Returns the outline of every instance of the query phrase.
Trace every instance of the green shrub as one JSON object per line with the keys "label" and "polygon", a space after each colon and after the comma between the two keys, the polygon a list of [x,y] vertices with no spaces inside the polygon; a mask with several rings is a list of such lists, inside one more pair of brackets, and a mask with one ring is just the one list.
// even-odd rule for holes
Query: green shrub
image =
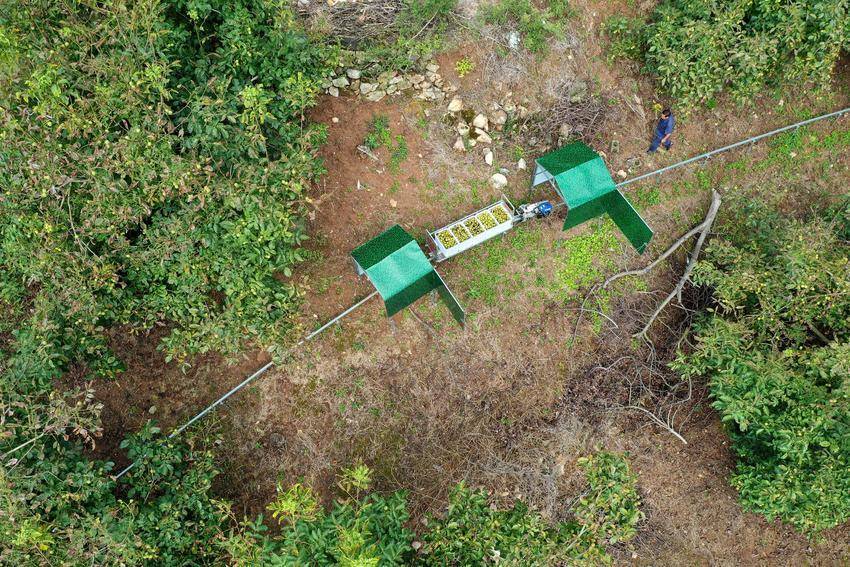
{"label": "green shrub", "polygon": [[707,376],[717,410],[732,439],[739,463],[732,480],[746,509],[788,522],[809,534],[841,524],[850,518],[850,245],[840,237],[840,225],[817,218],[804,222],[788,220],[772,210],[750,203],[735,203],[729,208],[741,211],[724,224],[723,237],[712,242],[694,272],[695,283],[713,288],[716,313],[695,326],[697,349],[692,353],[680,353],[674,367],[687,377]]}
{"label": "green shrub", "polygon": [[4,58],[20,62],[0,83],[4,112],[0,127],[0,180],[5,196],[0,202],[0,298],[14,304],[28,297],[36,304],[35,326],[53,324],[62,331],[51,335],[58,358],[83,359],[99,374],[115,373],[121,365],[107,354],[102,329],[117,323],[143,330],[167,321],[173,329],[162,343],[170,358],[217,350],[233,354],[249,340],[269,347],[289,334],[299,292],[276,274],[289,275],[304,255],[299,248],[305,237],[301,216],[306,183],[321,171],[314,154],[323,132],[304,123],[304,112],[312,105],[330,53],[309,42],[280,4],[263,0],[228,0],[215,5],[164,1],[150,6],[122,0],[103,10],[51,1],[3,7],[8,17],[2,25]]}
{"label": "green shrub", "polygon": [[717,2],[710,0],[664,0],[647,22],[615,16],[606,25],[611,42],[610,55],[631,57],[641,60],[649,71],[657,76],[662,86],[688,107],[706,103],[722,92],[727,92],[738,101],[748,100],[772,84],[791,81],[809,83],[819,87],[829,87],[832,72],[842,50],[850,47],[850,15],[846,0],[815,1],[811,0],[784,3],[744,0]]}
{"label": "green shrub", "polygon": [[409,563],[412,553],[413,533],[404,526],[409,517],[405,492],[396,492],[386,497],[375,493],[360,496],[370,488],[370,470],[362,465],[344,471],[338,484],[344,496],[335,502],[328,514],[309,503],[307,515],[299,504],[316,501],[309,488],[298,485],[298,491],[279,489],[277,500],[268,507],[273,510],[291,510],[295,513],[288,515],[289,521],[282,529],[280,536],[271,544],[273,561],[279,564],[329,566],[334,565],[353,566],[402,565]]}
{"label": "green shrub", "polygon": [[430,521],[421,560],[425,565],[478,565],[490,562],[502,562],[512,565],[584,564],[606,564],[612,561],[604,549],[607,545],[630,540],[635,534],[637,525],[644,515],[639,511],[640,500],[636,487],[636,479],[622,456],[601,452],[578,461],[587,476],[588,487],[573,511],[576,520],[553,526],[544,521],[540,514],[532,511],[519,501],[512,509],[501,510],[490,505],[486,493],[480,490],[471,490],[462,484],[453,490],[445,516]]}

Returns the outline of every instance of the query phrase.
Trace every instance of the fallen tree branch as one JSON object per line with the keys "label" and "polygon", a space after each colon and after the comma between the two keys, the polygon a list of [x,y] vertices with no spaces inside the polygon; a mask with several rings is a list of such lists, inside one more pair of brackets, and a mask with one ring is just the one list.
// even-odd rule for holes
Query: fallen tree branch
{"label": "fallen tree branch", "polygon": [[367,146],[363,145],[359,145],[355,148],[363,154],[376,161],[380,161],[380,158],[379,158],[372,152],[370,150]]}
{"label": "fallen tree branch", "polygon": [[690,279],[690,275],[697,261],[703,245],[711,229],[722,201],[720,194],[715,189],[712,193],[712,202],[703,221],[677,240],[661,255],[651,263],[642,269],[625,271],[609,277],[604,283],[602,289],[606,288],[609,284],[625,276],[642,275],[647,273],[671,255],[694,235],[699,234],[699,237],[689,259],[683,274],[675,287],[665,299],[661,301],[642,329],[631,336],[645,338],[650,326],[674,297],[681,303],[681,294],[685,284]]}
{"label": "fallen tree branch", "polygon": [[686,445],[688,444],[685,438],[673,428],[672,424],[659,418],[656,414],[642,407],[633,405],[629,405],[621,408],[627,410],[632,410],[640,412],[644,414],[656,425],[670,433]]}

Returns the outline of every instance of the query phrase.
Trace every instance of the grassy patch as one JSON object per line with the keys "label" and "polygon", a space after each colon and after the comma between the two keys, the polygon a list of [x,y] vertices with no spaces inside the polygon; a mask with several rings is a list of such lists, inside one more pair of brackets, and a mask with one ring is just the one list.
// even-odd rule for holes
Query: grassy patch
{"label": "grassy patch", "polygon": [[408,157],[409,151],[405,138],[401,135],[397,135],[395,138],[395,146],[391,148],[389,168],[393,172],[397,172],[401,163],[405,161]]}
{"label": "grassy patch", "polygon": [[389,168],[393,173],[398,172],[400,164],[408,158],[409,150],[406,140],[403,135],[396,135],[394,138],[390,129],[389,120],[384,114],[373,117],[363,143],[369,150],[375,150],[381,147],[386,147],[390,153]]}
{"label": "grassy patch", "polygon": [[622,253],[622,247],[616,236],[613,222],[606,219],[592,222],[589,232],[558,241],[554,246],[557,268],[556,277],[552,285],[552,291],[558,299],[566,300],[578,290],[600,280],[604,274],[614,266],[613,258]]}
{"label": "grassy patch", "polygon": [[524,287],[525,271],[510,273],[505,268],[511,258],[527,258],[531,263],[543,252],[541,248],[542,234],[539,228],[521,226],[503,237],[500,241],[490,243],[486,249],[480,249],[470,252],[468,256],[462,258],[463,264],[472,274],[466,283],[468,287],[467,296],[475,299],[479,299],[489,306],[494,306],[501,301],[510,297]]}
{"label": "grassy patch", "polygon": [[572,13],[566,0],[551,0],[545,9],[540,9],[529,0],[501,0],[495,4],[487,6],[482,9],[484,23],[501,26],[512,25],[520,33],[523,46],[533,53],[546,53],[550,40],[563,38],[563,21]]}

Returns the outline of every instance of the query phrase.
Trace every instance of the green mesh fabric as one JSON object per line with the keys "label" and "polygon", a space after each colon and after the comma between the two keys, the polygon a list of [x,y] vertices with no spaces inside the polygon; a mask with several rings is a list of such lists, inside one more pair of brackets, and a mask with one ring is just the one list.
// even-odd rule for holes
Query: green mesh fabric
{"label": "green mesh fabric", "polygon": [[411,240],[366,270],[367,275],[386,302],[390,298],[402,292],[425,275],[435,271],[415,241]]}
{"label": "green mesh fabric", "polygon": [[627,238],[638,253],[643,253],[653,236],[653,232],[637,212],[623,195],[619,191],[615,190],[607,198],[607,211],[618,227]]}
{"label": "green mesh fabric", "polygon": [[364,271],[383,299],[388,316],[392,316],[432,290],[437,289],[456,319],[463,325],[464,317],[462,308],[446,286],[414,239],[397,224],[386,231],[352,251],[353,257]]}
{"label": "green mesh fabric", "polygon": [[[552,152],[536,160],[538,165],[554,178],[556,189],[568,207],[568,213],[562,229],[567,230],[598,216],[607,213],[638,252],[642,254],[652,237],[653,232],[622,194],[618,191],[602,158],[588,146],[580,142],[575,142]],[[534,184],[542,182],[536,173]]]}
{"label": "green mesh fabric", "polygon": [[364,271],[367,270],[409,242],[414,241],[413,237],[406,232],[403,228],[398,225],[394,225],[376,237],[360,246],[353,251],[352,255]]}
{"label": "green mesh fabric", "polygon": [[545,170],[555,181],[555,186],[561,197],[570,209],[575,209],[615,189],[615,184],[603,160],[595,151],[585,144],[580,142],[574,142],[541,157],[536,160],[537,164]]}
{"label": "green mesh fabric", "polygon": [[575,168],[584,163],[599,157],[598,154],[585,144],[580,142],[574,142],[541,157],[536,160],[549,174],[555,177],[562,173]]}
{"label": "green mesh fabric", "polygon": [[437,289],[440,296],[443,301],[449,309],[456,321],[462,325],[465,325],[465,312],[457,299],[449,289],[440,276],[440,285]]}
{"label": "green mesh fabric", "polygon": [[615,189],[574,209],[570,207],[562,230],[567,230],[603,214],[609,214],[612,219],[620,230],[626,237],[638,253],[643,254],[654,233],[637,212],[619,191]]}
{"label": "green mesh fabric", "polygon": [[598,157],[585,162],[569,170],[555,176],[556,185],[564,200],[571,209],[576,208],[608,193],[615,189],[615,185],[602,158]]}
{"label": "green mesh fabric", "polygon": [[601,197],[574,208],[569,209],[564,223],[563,230],[567,230],[585,222],[593,218],[600,216],[606,212],[605,205],[605,200]]}
{"label": "green mesh fabric", "polygon": [[385,298],[385,305],[388,316],[392,316],[432,290],[443,286],[437,273],[432,269],[431,271],[418,278],[407,286],[391,296]]}

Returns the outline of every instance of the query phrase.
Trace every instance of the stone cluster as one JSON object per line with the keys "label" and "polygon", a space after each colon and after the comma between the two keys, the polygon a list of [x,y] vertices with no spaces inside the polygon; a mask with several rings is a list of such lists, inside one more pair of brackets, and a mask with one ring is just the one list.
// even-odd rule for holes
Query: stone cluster
{"label": "stone cluster", "polygon": [[[491,132],[502,132],[510,116],[521,120],[529,115],[529,110],[524,106],[515,104],[511,99],[512,93],[508,93],[501,102],[493,103],[487,112],[477,112],[473,109],[468,109],[461,98],[456,96],[451,99],[446,108],[449,119],[453,125],[457,135],[453,148],[461,153],[479,145],[483,145],[483,155],[486,165],[493,165],[494,158],[492,150],[489,146],[493,144]],[[495,174],[492,180],[494,187],[501,185],[503,174]],[[524,160],[520,159],[517,164],[517,169],[521,170],[527,168]]]}
{"label": "stone cluster", "polygon": [[439,73],[439,65],[434,62],[428,62],[421,68],[421,72],[402,73],[397,71],[385,71],[370,77],[370,63],[360,51],[353,56],[352,65],[340,67],[331,75],[325,78],[321,86],[327,94],[336,97],[344,90],[348,90],[372,102],[377,102],[388,96],[396,96],[409,91],[415,92],[415,98],[440,103],[450,94],[456,91],[458,86],[447,84]]}

